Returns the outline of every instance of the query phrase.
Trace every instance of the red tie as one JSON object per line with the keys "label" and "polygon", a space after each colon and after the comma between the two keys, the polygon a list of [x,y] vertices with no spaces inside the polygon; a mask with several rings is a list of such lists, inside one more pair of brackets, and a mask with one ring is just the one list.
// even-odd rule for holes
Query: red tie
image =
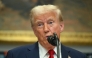
{"label": "red tie", "polygon": [[55,54],[54,50],[49,50],[48,52],[50,56],[48,57],[50,58],[54,58],[54,54]]}

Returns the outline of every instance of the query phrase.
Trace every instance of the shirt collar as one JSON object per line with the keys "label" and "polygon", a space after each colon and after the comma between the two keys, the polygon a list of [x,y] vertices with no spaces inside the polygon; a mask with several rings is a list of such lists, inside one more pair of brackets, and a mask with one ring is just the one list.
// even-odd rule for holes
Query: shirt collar
{"label": "shirt collar", "polygon": [[47,53],[48,52],[38,41],[39,51],[40,58],[44,58],[44,57]]}
{"label": "shirt collar", "polygon": [[[39,51],[40,58],[44,58],[44,57],[47,53],[48,52],[38,41]],[[57,47],[55,46],[56,47],[52,50],[54,50],[56,55],[57,55]],[[61,43],[59,46],[60,50],[61,51]],[[61,53],[61,52],[60,52],[60,53]]]}

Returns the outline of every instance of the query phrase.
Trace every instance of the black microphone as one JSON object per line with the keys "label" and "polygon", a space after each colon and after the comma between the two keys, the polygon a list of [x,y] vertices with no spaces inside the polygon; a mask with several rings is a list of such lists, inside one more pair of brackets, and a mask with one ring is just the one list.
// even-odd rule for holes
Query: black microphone
{"label": "black microphone", "polygon": [[50,36],[49,35],[47,39],[50,44],[54,46],[57,46],[57,41],[59,41],[58,37],[56,33],[52,33],[54,34]]}
{"label": "black microphone", "polygon": [[60,58],[60,54],[59,43],[59,39],[56,33],[53,33],[53,35],[49,36],[47,39],[50,44],[54,46],[57,46],[57,58]]}

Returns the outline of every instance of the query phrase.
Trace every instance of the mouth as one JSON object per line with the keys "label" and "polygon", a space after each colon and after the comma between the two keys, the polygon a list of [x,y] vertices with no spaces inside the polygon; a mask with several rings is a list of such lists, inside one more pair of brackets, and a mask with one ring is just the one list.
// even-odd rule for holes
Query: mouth
{"label": "mouth", "polygon": [[46,36],[46,40],[48,37],[50,36]]}
{"label": "mouth", "polygon": [[45,37],[47,38],[46,39],[52,36],[53,35],[49,35]]}

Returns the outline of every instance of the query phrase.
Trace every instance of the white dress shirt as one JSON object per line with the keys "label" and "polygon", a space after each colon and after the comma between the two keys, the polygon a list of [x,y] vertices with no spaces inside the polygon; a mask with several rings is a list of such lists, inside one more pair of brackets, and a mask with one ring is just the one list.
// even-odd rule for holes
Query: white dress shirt
{"label": "white dress shirt", "polygon": [[[42,58],[49,58],[49,55],[47,50],[39,43],[38,42],[39,50],[39,57]],[[56,46],[53,50],[55,51],[54,58],[57,58],[57,48]],[[60,47],[60,58],[62,58],[61,51],[61,44]]]}

